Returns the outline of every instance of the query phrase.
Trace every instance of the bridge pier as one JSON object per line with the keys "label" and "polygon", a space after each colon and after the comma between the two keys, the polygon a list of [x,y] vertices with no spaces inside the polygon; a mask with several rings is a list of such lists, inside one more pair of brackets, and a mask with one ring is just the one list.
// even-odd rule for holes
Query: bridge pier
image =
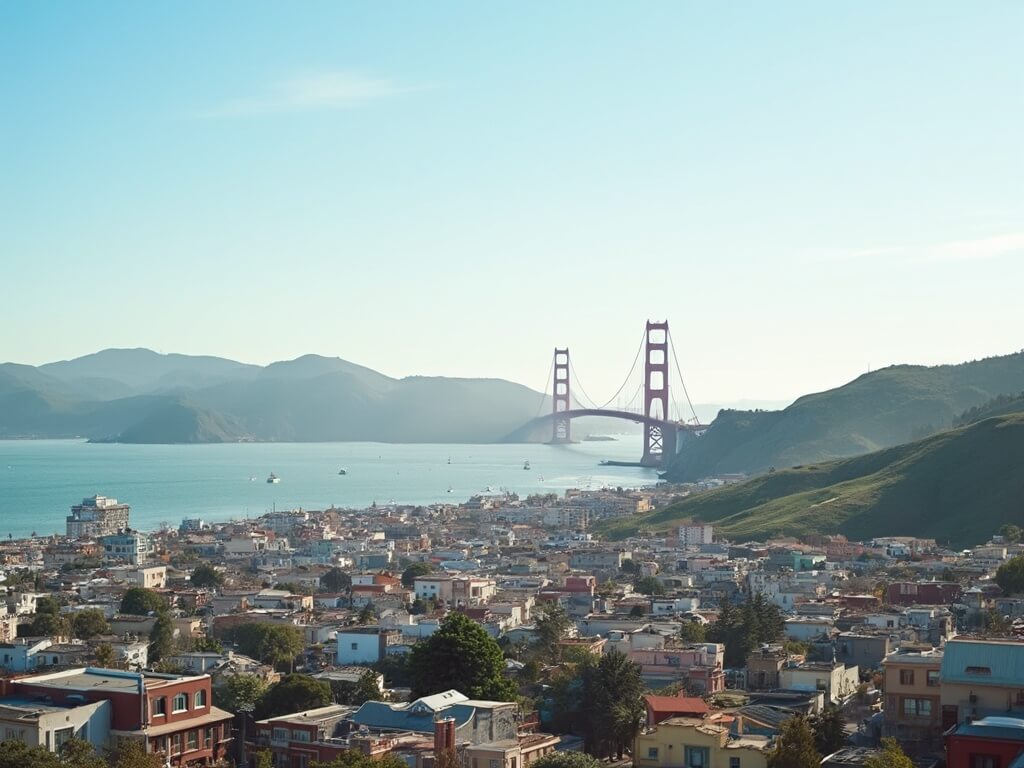
{"label": "bridge pier", "polygon": [[555,348],[553,363],[552,414],[552,444],[562,444],[571,443],[571,418],[567,413],[571,409],[570,394],[569,348],[561,349]]}

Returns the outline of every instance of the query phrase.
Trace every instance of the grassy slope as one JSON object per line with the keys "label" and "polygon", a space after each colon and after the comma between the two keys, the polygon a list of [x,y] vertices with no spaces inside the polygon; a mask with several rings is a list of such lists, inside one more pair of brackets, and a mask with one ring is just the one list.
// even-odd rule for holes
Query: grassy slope
{"label": "grassy slope", "polygon": [[602,531],[613,538],[623,538],[644,527],[662,531],[689,519],[713,522],[719,532],[734,539],[759,538],[780,534],[843,533],[856,540],[878,535],[921,535],[959,546],[976,543],[1008,522],[1020,522],[1024,509],[1024,412],[984,420],[960,429],[946,431],[918,441],[853,458],[773,472],[736,485],[689,498],[660,511],[610,523]]}
{"label": "grassy slope", "polygon": [[748,473],[856,455],[903,443],[926,431],[948,428],[960,413],[1002,394],[1024,390],[1024,352],[962,364],[930,367],[914,366],[895,366],[864,375],[839,388],[803,397],[781,412],[723,411],[704,436],[687,446],[667,475],[674,480],[695,480],[715,474],[738,472]]}

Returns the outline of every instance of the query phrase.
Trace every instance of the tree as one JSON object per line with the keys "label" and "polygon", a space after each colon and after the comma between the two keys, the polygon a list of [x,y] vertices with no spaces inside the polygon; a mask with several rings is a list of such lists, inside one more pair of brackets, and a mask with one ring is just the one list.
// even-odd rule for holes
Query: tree
{"label": "tree", "polygon": [[592,756],[582,752],[572,751],[565,751],[561,752],[552,752],[537,759],[530,764],[532,768],[601,768],[601,762]]}
{"label": "tree", "polygon": [[271,624],[254,622],[241,625],[233,631],[232,636],[241,653],[256,658],[262,662],[276,666],[292,665],[294,660],[305,648],[304,637],[298,628],[289,624]]}
{"label": "tree", "polygon": [[847,737],[844,728],[845,723],[841,712],[838,707],[828,706],[821,713],[810,718],[809,723],[812,732],[816,750],[822,758],[832,754],[842,748],[847,742]]}
{"label": "tree", "polygon": [[413,588],[417,577],[425,576],[433,572],[433,568],[430,563],[422,562],[418,562],[410,565],[403,571],[401,578],[402,585],[409,589]]}
{"label": "tree", "polygon": [[1021,527],[1013,524],[1006,524],[999,529],[999,533],[1003,538],[1004,542],[1012,544],[1020,542],[1024,533]]}
{"label": "tree", "polygon": [[556,657],[557,643],[567,636],[572,623],[562,605],[555,602],[548,604],[538,612],[535,623],[537,637],[536,644],[538,650],[544,658],[552,659]]}
{"label": "tree", "polygon": [[152,590],[140,587],[131,587],[125,593],[120,606],[120,613],[131,615],[146,615],[163,612],[167,609],[167,603],[159,594]]}
{"label": "tree", "polygon": [[37,637],[60,636],[68,634],[70,625],[66,617],[60,613],[61,605],[53,596],[45,596],[37,599],[36,604],[36,611],[32,621],[26,628],[28,635]]}
{"label": "tree", "polygon": [[255,768],[275,768],[273,758],[273,752],[268,749],[263,749],[255,753],[255,757],[251,764]]}
{"label": "tree", "polygon": [[368,668],[356,682],[344,680],[329,680],[334,703],[358,706],[367,701],[380,699],[381,693],[378,683],[378,673]]}
{"label": "tree", "polygon": [[372,758],[356,749],[351,749],[343,752],[331,762],[310,762],[310,768],[407,768],[407,763],[394,755],[389,753],[380,757]]}
{"label": "tree", "polygon": [[803,715],[797,715],[782,722],[779,735],[776,740],[774,748],[768,756],[767,763],[768,768],[820,768],[820,758],[815,747],[814,736],[808,720]]}
{"label": "tree", "polygon": [[325,706],[332,703],[331,689],[328,683],[303,674],[289,674],[268,688],[256,706],[256,719],[262,719],[284,715]]}
{"label": "tree", "polygon": [[29,766],[33,768],[61,768],[60,760],[57,755],[42,747],[32,747],[19,740],[13,739],[8,739],[0,742],[0,768],[25,768]]}
{"label": "tree", "polygon": [[111,768],[163,768],[164,763],[159,754],[153,753],[147,753],[142,742],[122,738],[117,749],[110,754],[109,761]]}
{"label": "tree", "polygon": [[231,712],[253,711],[268,689],[268,685],[265,680],[255,675],[245,674],[240,674],[227,677],[226,682],[213,688],[214,705]]}
{"label": "tree", "polygon": [[502,652],[495,640],[480,626],[461,613],[451,612],[443,619],[437,632],[413,646],[408,663],[413,699],[454,688],[473,699],[512,701],[516,694],[516,686],[504,676],[505,664]]}
{"label": "tree", "polygon": [[749,653],[755,649],[759,643],[770,643],[779,640],[783,636],[784,620],[778,607],[768,601],[759,593],[737,609],[727,600],[722,601],[718,619],[707,631],[708,641],[725,644],[725,662],[727,667],[739,667],[743,666]]}
{"label": "tree", "polygon": [[642,594],[649,595],[661,595],[665,594],[665,587],[659,580],[652,576],[648,576],[637,579],[635,589]]}
{"label": "tree", "polygon": [[112,668],[115,662],[115,653],[113,648],[110,643],[101,643],[94,649],[94,654],[97,665],[101,668]]}
{"label": "tree", "polygon": [[629,558],[624,558],[620,566],[620,570],[625,573],[634,574],[639,571],[639,567],[635,561]]}
{"label": "tree", "polygon": [[615,650],[601,657],[599,661],[585,664],[582,671],[582,712],[585,724],[585,746],[589,753],[601,758],[616,756],[621,759],[626,748],[631,745],[645,713],[645,706],[641,695],[647,689],[640,675],[640,667],[623,654]]}
{"label": "tree", "polygon": [[199,588],[218,589],[222,587],[225,582],[225,575],[209,564],[204,563],[197,566],[193,571],[190,577],[190,581],[192,585]]}
{"label": "tree", "polygon": [[150,635],[150,641],[148,649],[148,659],[151,664],[162,660],[172,652],[174,644],[174,627],[168,612],[160,612],[155,623]]}
{"label": "tree", "polygon": [[375,610],[372,603],[368,603],[361,609],[357,620],[360,625],[375,623],[377,618]]}
{"label": "tree", "polygon": [[78,738],[73,738],[63,744],[60,750],[60,756],[61,764],[67,768],[108,768],[108,764],[104,757],[100,756],[89,742]]}
{"label": "tree", "polygon": [[890,738],[882,738],[882,748],[880,752],[869,756],[863,761],[864,768],[913,768],[914,762],[904,753],[896,739]]}
{"label": "tree", "polygon": [[1024,592],[1024,554],[1013,558],[1001,565],[997,570],[995,578],[997,583],[1004,592],[1011,595]]}
{"label": "tree", "polygon": [[631,609],[629,614],[631,616],[629,617],[640,618],[644,617],[647,613],[645,606],[641,604],[635,604]]}
{"label": "tree", "polygon": [[76,638],[87,640],[98,635],[106,634],[111,630],[102,609],[85,609],[75,613],[71,620],[71,627],[72,633]]}
{"label": "tree", "polygon": [[345,591],[350,588],[352,583],[350,575],[338,567],[333,567],[320,577],[320,583],[327,592],[337,593]]}
{"label": "tree", "polygon": [[698,621],[683,621],[680,631],[680,637],[683,642],[694,643],[702,643],[707,641],[707,631],[705,625]]}

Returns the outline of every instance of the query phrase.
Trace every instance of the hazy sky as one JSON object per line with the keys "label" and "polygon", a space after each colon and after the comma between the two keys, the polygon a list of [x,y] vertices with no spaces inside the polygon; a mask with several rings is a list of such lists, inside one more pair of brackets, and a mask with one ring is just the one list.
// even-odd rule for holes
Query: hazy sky
{"label": "hazy sky", "polygon": [[669,319],[693,399],[783,398],[835,386],[866,370],[897,362],[958,361],[1021,349],[1024,265],[1024,2],[806,2],[266,3],[246,2],[7,2],[0,5],[0,359],[37,364],[119,345],[218,355],[262,363],[310,352],[341,356],[396,376],[417,373],[506,377],[542,389],[553,345],[567,345],[592,397],[608,398],[629,368],[645,319]]}

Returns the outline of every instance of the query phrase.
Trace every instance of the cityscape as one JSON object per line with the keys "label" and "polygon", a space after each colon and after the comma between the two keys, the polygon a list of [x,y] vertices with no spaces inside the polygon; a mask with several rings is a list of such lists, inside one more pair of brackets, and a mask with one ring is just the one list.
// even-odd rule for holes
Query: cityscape
{"label": "cityscape", "polygon": [[339,0],[142,3],[0,2],[0,544],[0,768],[1024,768],[1024,374],[1020,290],[1024,280],[1024,5],[1018,1],[710,4],[683,1],[381,4]]}

